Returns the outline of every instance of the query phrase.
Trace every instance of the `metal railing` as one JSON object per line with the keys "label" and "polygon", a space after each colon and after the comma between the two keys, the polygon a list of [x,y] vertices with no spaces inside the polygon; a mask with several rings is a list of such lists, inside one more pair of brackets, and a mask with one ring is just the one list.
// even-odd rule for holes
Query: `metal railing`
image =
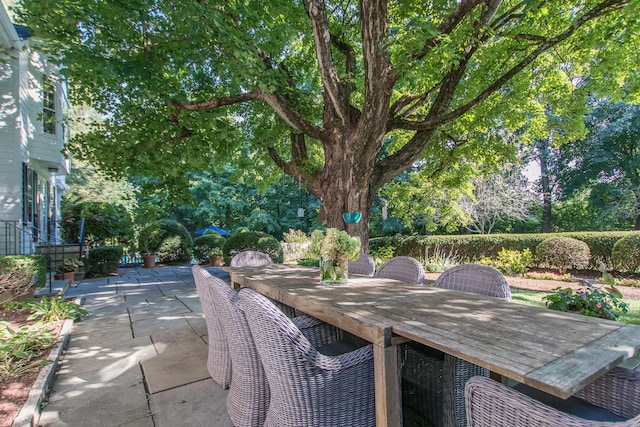
{"label": "metal railing", "polygon": [[19,221],[11,221],[0,219],[0,255],[30,255],[39,254],[45,256],[47,268],[49,291],[52,292],[52,280],[58,266],[63,264],[65,258],[82,258],[82,246],[78,244],[71,244],[50,242],[40,236],[50,236],[36,227],[25,225]]}

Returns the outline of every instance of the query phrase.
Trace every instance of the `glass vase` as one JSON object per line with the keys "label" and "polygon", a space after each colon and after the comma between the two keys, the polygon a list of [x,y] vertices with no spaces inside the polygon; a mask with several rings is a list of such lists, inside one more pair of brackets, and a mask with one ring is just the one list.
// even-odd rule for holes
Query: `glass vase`
{"label": "glass vase", "polygon": [[321,277],[320,284],[328,285],[343,284],[347,282],[348,276],[348,260],[344,259],[332,259],[320,258],[320,271]]}

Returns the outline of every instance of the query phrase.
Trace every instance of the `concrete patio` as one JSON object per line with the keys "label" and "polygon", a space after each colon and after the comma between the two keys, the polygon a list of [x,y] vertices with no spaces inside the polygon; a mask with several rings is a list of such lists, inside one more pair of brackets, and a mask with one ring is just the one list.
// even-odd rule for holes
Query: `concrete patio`
{"label": "concrete patio", "polygon": [[[38,426],[214,426],[221,427],[232,426],[226,411],[226,392],[211,379],[206,368],[207,348],[205,323],[189,265],[149,268],[124,268],[119,270],[119,275],[106,278],[84,280],[65,292],[67,297],[78,296],[83,298],[83,306],[90,314],[73,326],[68,347],[62,358],[49,399],[40,416]],[[227,274],[216,269],[215,274]]]}

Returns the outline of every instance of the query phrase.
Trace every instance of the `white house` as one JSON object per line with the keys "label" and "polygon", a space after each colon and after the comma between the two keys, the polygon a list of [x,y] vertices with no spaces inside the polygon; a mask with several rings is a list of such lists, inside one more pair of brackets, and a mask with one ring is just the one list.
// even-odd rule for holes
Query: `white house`
{"label": "white house", "polygon": [[13,24],[6,6],[8,0],[2,0],[0,11],[0,254],[32,253],[39,243],[58,243],[59,233],[59,213],[60,199],[65,187],[64,181],[70,170],[70,162],[61,154],[70,133],[64,121],[68,107],[65,83],[56,72],[56,66],[48,61],[46,56],[36,50],[37,41],[31,38],[26,28]]}

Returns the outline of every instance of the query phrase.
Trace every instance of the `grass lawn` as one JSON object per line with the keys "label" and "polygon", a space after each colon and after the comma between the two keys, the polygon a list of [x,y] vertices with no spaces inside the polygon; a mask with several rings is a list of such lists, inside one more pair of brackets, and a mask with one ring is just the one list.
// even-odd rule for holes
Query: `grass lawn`
{"label": "grass lawn", "polygon": [[[547,294],[544,292],[527,291],[511,288],[513,302],[530,305],[544,307],[544,303],[542,301],[542,297]],[[630,324],[640,325],[640,300],[625,300],[629,307],[629,312],[621,315],[618,319],[618,321]]]}

